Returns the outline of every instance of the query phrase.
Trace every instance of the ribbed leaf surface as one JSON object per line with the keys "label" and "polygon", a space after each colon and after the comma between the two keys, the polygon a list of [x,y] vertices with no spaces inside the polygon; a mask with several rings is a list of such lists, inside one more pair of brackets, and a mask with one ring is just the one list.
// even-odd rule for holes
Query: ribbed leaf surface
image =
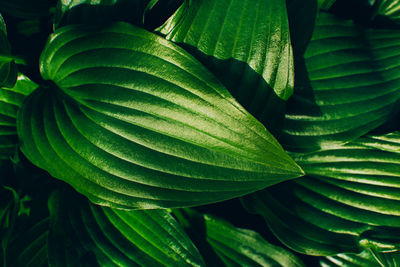
{"label": "ribbed leaf surface", "polygon": [[49,204],[51,216],[51,228],[49,238],[49,262],[51,266],[77,266],[77,264],[85,266],[204,266],[203,261],[198,251],[172,216],[165,210],[154,210],[126,211],[107,208],[94,205],[75,194],[68,196],[58,193],[52,197]]}
{"label": "ribbed leaf surface", "polygon": [[322,12],[319,16],[312,40],[307,49],[305,56],[305,70],[297,65],[296,81],[296,92],[289,102],[282,136],[279,140],[289,151],[306,151],[330,148],[350,141],[374,129],[385,122],[398,106],[398,101],[400,97],[400,71],[399,56],[400,32],[392,30],[372,30],[363,29],[348,21],[337,18]]}
{"label": "ribbed leaf surface", "polygon": [[232,94],[248,111],[265,124],[269,124],[271,117],[276,117],[284,112],[284,101],[292,95],[294,79],[293,66],[293,57],[285,1],[275,0],[200,0],[192,1],[188,9],[184,5],[160,28],[160,32],[168,39],[180,44],[186,49],[193,54],[215,74]]}
{"label": "ribbed leaf surface", "polygon": [[19,74],[17,81],[13,88],[0,87],[0,159],[5,159],[11,156],[15,152],[15,148],[18,142],[17,132],[16,125],[16,121],[17,113],[27,95],[37,88],[37,85],[28,78],[22,74]]}
{"label": "ribbed leaf surface", "polygon": [[389,19],[397,24],[400,24],[400,1],[398,0],[378,0],[375,6],[375,15],[380,15],[385,17]]}
{"label": "ribbed leaf surface", "polygon": [[328,256],[320,260],[320,265],[323,267],[335,267],[339,266],[344,267],[375,267],[379,266],[386,267],[395,267],[400,266],[400,254],[398,251],[394,252],[381,253],[375,254],[370,250],[366,250],[358,254],[340,254],[332,256]]}
{"label": "ribbed leaf surface", "polygon": [[[184,209],[174,209],[173,213],[180,223],[190,235],[201,252],[205,257],[206,263],[211,266],[283,266],[287,267],[300,266],[305,266],[299,259],[288,251],[280,247],[272,245],[265,240],[258,233],[248,229],[238,228],[226,221],[208,214],[203,214],[193,209],[186,208]],[[221,261],[217,262],[215,257],[212,262],[211,257],[212,250]]]}
{"label": "ribbed leaf surface", "polygon": [[240,106],[217,80],[199,63],[183,50],[158,36],[127,24],[118,23],[103,29],[81,26],[64,27],[52,36],[41,58],[41,71],[44,78],[54,81],[50,85],[33,93],[19,115],[19,134],[22,141],[22,150],[33,163],[46,170],[55,177],[65,181],[97,203],[114,207],[133,208],[178,207],[196,205],[228,199],[258,190],[281,181],[300,176],[302,172],[267,130]]}
{"label": "ribbed leaf surface", "polygon": [[46,217],[39,221],[38,221],[23,231],[15,231],[15,234],[7,250],[7,267],[43,267],[48,266],[48,245],[49,223],[49,217]]}
{"label": "ribbed leaf surface", "polygon": [[398,244],[400,228],[400,213],[398,208],[400,204],[400,134],[396,132],[388,135],[362,137],[351,143],[337,148],[318,152],[294,156],[295,160],[303,167],[308,176],[285,183],[279,185],[252,195],[245,202],[247,208],[263,215],[268,224],[279,239],[294,250],[304,253],[315,255],[328,255],[346,252],[357,252],[360,247],[373,247],[377,252],[397,249]]}

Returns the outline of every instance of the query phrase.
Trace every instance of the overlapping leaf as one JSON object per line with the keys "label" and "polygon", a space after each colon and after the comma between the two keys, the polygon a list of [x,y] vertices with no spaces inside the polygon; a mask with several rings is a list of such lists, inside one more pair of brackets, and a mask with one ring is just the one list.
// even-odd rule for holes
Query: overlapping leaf
{"label": "overlapping leaf", "polygon": [[59,1],[57,7],[55,17],[55,23],[56,27],[72,24],[98,24],[116,21],[124,21],[132,23],[136,25],[141,25],[145,8],[149,0],[95,0],[97,1],[89,0],[71,0],[67,1]]}
{"label": "overlapping leaf", "polygon": [[165,210],[153,210],[127,211],[112,209],[91,204],[85,199],[76,194],[56,193],[51,198],[49,204],[51,216],[51,229],[49,235],[49,262],[51,266],[109,266],[204,266],[203,260],[196,248],[173,217]]}
{"label": "overlapping leaf", "polygon": [[376,266],[385,267],[395,267],[399,266],[400,260],[400,256],[399,252],[393,252],[374,254],[371,250],[366,250],[358,254],[340,254],[332,256],[325,257],[320,260],[321,267],[335,267],[339,266],[344,267],[378,267]]}
{"label": "overlapping leaf", "polygon": [[248,209],[263,215],[270,227],[280,240],[294,250],[313,255],[329,255],[346,252],[358,252],[360,247],[373,248],[378,252],[395,250],[399,246],[400,228],[400,213],[398,208],[400,204],[400,134],[396,132],[388,135],[362,137],[351,143],[337,148],[318,152],[297,155],[293,158],[303,167],[308,176],[285,183],[279,185],[252,195],[244,201]]}
{"label": "overlapping leaf", "polygon": [[33,223],[28,228],[21,231],[16,231],[13,237],[7,250],[7,264],[4,266],[11,267],[43,267],[48,266],[48,245],[49,223],[49,217],[46,217]]}
{"label": "overlapping leaf", "polygon": [[389,19],[397,24],[400,24],[400,1],[398,0],[378,0],[375,5],[375,16],[378,15],[383,16]]}
{"label": "overlapping leaf", "polygon": [[328,14],[320,13],[313,37],[306,51],[304,69],[297,65],[295,94],[289,102],[282,136],[280,140],[286,149],[293,151],[306,151],[330,148],[350,141],[374,129],[385,122],[398,107],[398,101],[400,97],[400,73],[399,54],[400,35],[398,31],[390,30],[384,30],[364,29],[348,21],[340,19]]}
{"label": "overlapping leaf", "polygon": [[288,99],[293,92],[294,75],[293,70],[293,57],[285,1],[277,0],[202,0],[192,2],[188,9],[183,5],[159,30],[168,39],[180,44],[186,49],[193,54],[218,77],[237,100],[251,113],[259,120],[267,125],[271,125],[271,120],[278,120],[284,111],[284,100]]}
{"label": "overlapping leaf", "polygon": [[210,215],[202,214],[190,209],[173,210],[175,215],[182,224],[186,227],[192,228],[191,230],[204,236],[208,243],[226,266],[280,266],[291,267],[298,266],[305,266],[297,257],[284,249],[273,245],[264,240],[262,236],[252,230],[237,228],[228,222]]}
{"label": "overlapping leaf", "polygon": [[0,159],[5,159],[10,157],[15,151],[18,141],[16,125],[16,121],[17,113],[27,95],[37,88],[37,85],[28,78],[20,73],[13,88],[0,87]]}
{"label": "overlapping leaf", "polygon": [[18,128],[23,151],[34,164],[46,170],[53,176],[69,183],[78,191],[85,194],[94,202],[114,207],[133,208],[178,207],[196,205],[224,200],[258,190],[281,181],[300,176],[302,172],[267,130],[240,106],[217,80],[197,61],[182,49],[156,35],[127,24],[117,23],[102,29],[81,25],[62,28],[52,36],[41,58],[41,71],[44,78],[51,81],[48,87],[36,90],[29,98],[20,114]]}
{"label": "overlapping leaf", "polygon": [[17,71],[15,63],[11,55],[11,48],[9,43],[7,37],[6,25],[3,18],[0,13],[0,87],[6,86],[7,87],[13,87],[17,77]]}

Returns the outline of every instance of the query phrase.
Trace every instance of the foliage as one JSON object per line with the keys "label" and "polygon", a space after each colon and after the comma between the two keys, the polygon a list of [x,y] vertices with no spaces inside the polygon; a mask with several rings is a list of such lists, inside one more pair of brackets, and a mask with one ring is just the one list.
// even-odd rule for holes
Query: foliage
{"label": "foliage", "polygon": [[0,0],[0,261],[3,266],[334,266],[400,266],[400,261],[400,1],[393,0],[94,0]]}

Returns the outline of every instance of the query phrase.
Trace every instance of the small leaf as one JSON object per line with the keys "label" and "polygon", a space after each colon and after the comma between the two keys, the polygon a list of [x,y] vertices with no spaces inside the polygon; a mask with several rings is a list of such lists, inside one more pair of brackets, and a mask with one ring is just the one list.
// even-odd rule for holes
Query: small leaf
{"label": "small leaf", "polygon": [[81,25],[62,28],[52,36],[41,57],[41,73],[45,79],[51,80],[49,87],[36,90],[26,102],[19,117],[18,129],[24,154],[36,165],[46,170],[53,176],[67,182],[94,202],[103,205],[129,209],[136,208],[183,207],[215,202],[240,196],[266,187],[275,183],[302,175],[302,171],[282,149],[280,145],[266,129],[240,106],[217,80],[197,61],[182,49],[154,34],[128,24],[118,23],[105,28],[97,28]]}
{"label": "small leaf", "polygon": [[152,210],[126,211],[97,206],[90,203],[79,195],[67,192],[57,192],[52,195],[49,202],[51,217],[51,226],[49,238],[49,262],[51,266],[74,266],[78,264],[90,266],[204,266],[202,258],[195,247],[178,224],[166,210]]}
{"label": "small leaf", "polygon": [[399,31],[389,30],[363,29],[349,21],[337,18],[328,14],[320,13],[313,37],[306,51],[304,67],[297,65],[295,93],[288,103],[288,109],[284,123],[283,132],[279,139],[284,147],[290,151],[301,152],[328,149],[351,141],[385,123],[397,110],[400,97],[400,72],[398,43],[400,39]]}
{"label": "small leaf", "polygon": [[13,87],[17,78],[17,69],[13,58],[11,54],[11,50],[10,45],[7,38],[6,26],[3,18],[0,13],[0,87]]}
{"label": "small leaf", "polygon": [[398,209],[400,202],[400,133],[396,132],[388,135],[362,137],[346,145],[332,149],[312,153],[292,155],[308,175],[305,177],[281,184],[255,194],[244,200],[246,207],[251,211],[261,213],[276,236],[289,247],[299,252],[314,255],[330,255],[338,253],[349,252],[355,253],[360,252],[360,248],[372,248],[378,252],[386,252],[395,250],[399,247],[400,229],[400,213]]}

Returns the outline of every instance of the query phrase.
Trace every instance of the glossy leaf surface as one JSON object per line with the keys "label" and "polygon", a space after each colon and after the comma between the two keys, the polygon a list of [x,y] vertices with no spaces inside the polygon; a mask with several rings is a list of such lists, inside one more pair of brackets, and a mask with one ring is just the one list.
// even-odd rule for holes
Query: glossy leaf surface
{"label": "glossy leaf surface", "polygon": [[13,87],[17,77],[17,69],[14,61],[11,55],[11,48],[7,36],[6,26],[5,22],[3,18],[0,13],[0,87],[4,86],[9,87]]}
{"label": "glossy leaf surface", "polygon": [[282,136],[279,140],[285,148],[291,151],[308,151],[331,148],[350,141],[374,129],[388,120],[397,109],[400,96],[400,82],[399,47],[400,35],[398,31],[390,30],[363,29],[349,21],[337,18],[325,13],[320,13],[313,37],[305,54],[305,67],[298,66],[296,76],[296,92],[289,102]]}
{"label": "glossy leaf surface", "polygon": [[51,266],[75,266],[79,264],[90,266],[204,266],[202,258],[193,244],[173,217],[165,210],[154,210],[126,211],[97,206],[76,194],[55,193],[51,198],[49,204],[51,219],[51,228],[49,236],[49,262]]}
{"label": "glossy leaf surface", "polygon": [[192,1],[189,7],[183,5],[159,30],[166,38],[179,44],[198,59],[217,76],[237,100],[252,114],[263,123],[269,126],[276,120],[280,120],[284,112],[284,101],[292,95],[294,79],[293,58],[285,1],[277,0],[222,0],[202,0],[200,1]]}
{"label": "glossy leaf surface", "polygon": [[304,169],[308,176],[284,183],[252,195],[244,201],[247,208],[262,215],[272,230],[281,241],[294,250],[311,255],[328,255],[346,252],[358,252],[360,247],[371,248],[378,252],[394,251],[399,245],[400,223],[400,214],[398,208],[400,204],[400,134],[396,132],[388,135],[362,137],[346,145],[333,149],[307,154],[299,154],[293,157]]}
{"label": "glossy leaf surface", "polygon": [[178,218],[179,222],[186,227],[190,227],[192,231],[202,234],[202,230],[208,243],[226,266],[270,266],[299,267],[304,265],[299,259],[288,251],[280,247],[270,244],[258,233],[248,229],[238,228],[226,221],[207,214],[201,214],[192,209],[173,210],[174,215]]}
{"label": "glossy leaf surface", "polygon": [[13,88],[0,87],[0,159],[5,159],[10,157],[15,151],[18,141],[16,125],[16,121],[17,113],[27,95],[37,88],[37,85],[28,78],[20,73]]}
{"label": "glossy leaf surface", "polygon": [[97,203],[113,207],[126,208],[183,207],[215,202],[243,195],[287,179],[302,176],[302,171],[282,149],[279,144],[267,130],[240,106],[219,82],[197,61],[181,48],[151,33],[127,24],[117,23],[105,28],[98,29],[81,25],[62,28],[52,36],[41,58],[41,71],[43,78],[52,81],[47,88],[38,89],[28,100],[19,117],[19,135],[22,141],[22,150],[34,164],[48,171],[52,176],[65,181]]}

